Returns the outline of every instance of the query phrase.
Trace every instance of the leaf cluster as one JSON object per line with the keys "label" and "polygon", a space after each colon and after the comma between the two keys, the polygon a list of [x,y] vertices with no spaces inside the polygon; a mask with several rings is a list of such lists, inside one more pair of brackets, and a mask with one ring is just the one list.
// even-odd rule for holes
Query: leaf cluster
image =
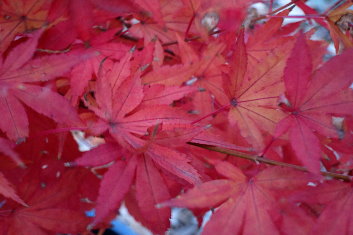
{"label": "leaf cluster", "polygon": [[[295,0],[261,17],[251,7],[252,1],[184,0],[171,1],[165,0],[2,0],[0,7],[0,234],[91,234],[91,229],[105,229],[123,202],[135,219],[156,234],[164,234],[170,227],[171,207],[186,207],[193,211],[200,223],[205,212],[212,210],[213,214],[202,230],[202,234],[352,234],[353,177],[353,50],[351,1],[340,1],[321,14],[301,0]],[[328,42],[311,40],[316,28],[305,32],[300,24],[305,21],[327,28],[338,54],[324,61]],[[293,6],[299,6],[305,14],[302,21],[284,25],[283,20],[288,17]],[[93,218],[86,216],[89,210],[94,210]]]}

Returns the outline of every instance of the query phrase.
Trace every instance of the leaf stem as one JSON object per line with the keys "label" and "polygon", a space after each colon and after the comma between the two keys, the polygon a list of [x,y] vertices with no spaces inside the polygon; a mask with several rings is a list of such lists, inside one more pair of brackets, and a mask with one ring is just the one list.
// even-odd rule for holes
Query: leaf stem
{"label": "leaf stem", "polygon": [[[206,145],[196,143],[188,142],[188,144],[202,148],[217,152],[222,153],[241,158],[259,162],[271,165],[281,166],[295,169],[300,171],[309,172],[305,167],[300,166],[292,164],[281,162],[254,155],[252,155],[232,150],[225,149],[218,147]],[[322,175],[331,177],[337,179],[339,179],[350,182],[350,180],[351,182],[353,177],[341,174],[330,172],[324,171],[320,171]]]}
{"label": "leaf stem", "polygon": [[196,15],[196,14],[195,12],[189,22],[188,26],[185,32],[185,38],[187,38],[189,31],[194,20]]}

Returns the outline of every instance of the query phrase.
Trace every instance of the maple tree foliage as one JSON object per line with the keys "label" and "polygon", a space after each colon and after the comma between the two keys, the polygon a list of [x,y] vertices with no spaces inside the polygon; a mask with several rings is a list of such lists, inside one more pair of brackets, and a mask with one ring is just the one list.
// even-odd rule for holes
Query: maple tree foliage
{"label": "maple tree foliage", "polygon": [[[252,1],[188,0],[131,0],[127,1],[115,0],[1,0],[0,8],[0,234],[93,234],[92,229],[106,229],[123,203],[132,216],[154,234],[165,234],[170,227],[171,207],[184,207],[192,210],[200,223],[206,211],[213,211],[210,219],[202,228],[202,234],[352,234],[353,180],[353,31],[352,2],[341,0],[320,14],[303,0],[294,0],[263,15],[253,14]],[[327,59],[327,41],[312,40],[316,28],[305,31],[303,25],[308,22],[327,29],[337,54]],[[287,24],[282,23],[289,15],[293,6],[301,8],[304,14],[299,22]],[[94,216],[86,216],[93,209]]]}

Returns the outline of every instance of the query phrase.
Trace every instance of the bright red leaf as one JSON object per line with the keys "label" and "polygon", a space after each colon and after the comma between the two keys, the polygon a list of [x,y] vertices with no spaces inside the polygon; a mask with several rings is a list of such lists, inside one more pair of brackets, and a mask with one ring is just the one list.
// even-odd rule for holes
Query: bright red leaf
{"label": "bright red leaf", "polygon": [[16,34],[20,33],[25,33],[35,29],[42,28],[45,24],[48,12],[48,9],[50,5],[50,1],[44,0],[5,0],[0,3],[0,12],[1,16],[0,21],[0,52],[2,52],[6,49],[13,39]]}
{"label": "bright red leaf", "polygon": [[261,151],[264,146],[264,141],[266,132],[272,132],[277,121],[281,119],[281,114],[277,109],[277,100],[282,90],[282,86],[281,77],[283,64],[281,55],[267,55],[255,60],[257,62],[249,62],[250,55],[247,52],[243,31],[240,32],[235,47],[235,52],[231,62],[231,73],[225,78],[224,85],[224,95],[219,97],[219,101],[224,105],[229,108],[228,118],[231,125],[236,125],[240,128],[241,135],[245,138],[254,146],[257,151]]}
{"label": "bright red leaf", "polygon": [[216,232],[223,234],[232,234],[236,233],[249,234],[280,234],[279,228],[275,225],[280,216],[279,209],[276,204],[276,198],[281,194],[285,195],[296,188],[304,186],[309,178],[304,174],[281,168],[272,168],[264,170],[253,177],[246,177],[241,170],[224,161],[216,165],[216,170],[221,174],[227,177],[227,180],[216,180],[207,182],[192,189],[185,194],[177,198],[162,204],[163,205],[193,208],[211,208],[221,204],[203,230],[203,234],[213,234]]}
{"label": "bright red leaf", "polygon": [[81,61],[90,57],[93,53],[84,53],[76,52],[69,55],[62,55],[44,56],[30,60],[34,53],[40,36],[42,31],[36,31],[32,37],[12,50],[1,65],[0,70],[0,110],[3,116],[0,121],[0,128],[7,133],[8,137],[14,140],[21,140],[21,138],[28,136],[28,122],[26,113],[22,102],[38,112],[54,119],[55,121],[74,125],[78,125],[80,122],[75,111],[67,101],[66,99],[48,87],[43,87],[36,85],[30,85],[32,83],[51,80],[67,72],[72,66]]}
{"label": "bright red leaf", "polygon": [[[171,123],[188,123],[188,116],[180,110],[166,105],[160,105],[143,107],[139,109],[140,105],[143,101],[144,97],[143,89],[140,78],[138,73],[130,77],[129,65],[129,61],[122,60],[122,64],[118,64],[105,75],[98,78],[96,92],[96,100],[98,107],[89,104],[89,108],[93,110],[102,120],[93,126],[93,131],[101,133],[107,129],[117,142],[127,148],[132,147],[136,149],[142,147],[139,143],[134,141],[133,134],[142,136],[146,134],[148,127],[164,122]],[[118,73],[113,69],[116,67],[120,68]]]}
{"label": "bright red leaf", "polygon": [[302,33],[298,38],[291,55],[287,62],[284,75],[284,80],[286,88],[286,97],[288,100],[282,105],[283,109],[289,115],[277,124],[276,136],[279,136],[288,131],[290,142],[297,156],[310,171],[318,172],[320,167],[319,163],[322,156],[319,139],[316,137],[315,132],[319,133],[325,136],[333,137],[339,135],[332,123],[332,115],[342,116],[351,114],[353,109],[353,97],[352,90],[348,88],[353,81],[351,74],[353,69],[342,64],[347,63],[353,63],[353,58],[352,53],[348,52],[333,58],[313,73],[310,53],[306,41],[305,37]]}
{"label": "bright red leaf", "polygon": [[[6,234],[30,234],[34,232],[37,234],[48,234],[49,231],[59,231],[65,233],[73,233],[81,231],[87,226],[88,220],[83,211],[72,209],[68,206],[70,200],[78,200],[78,198],[74,198],[72,193],[77,192],[78,188],[78,184],[77,179],[84,179],[84,175],[83,171],[67,172],[69,173],[63,175],[62,179],[47,187],[44,183],[41,188],[38,179],[38,171],[32,171],[23,179],[28,180],[18,186],[20,194],[29,206],[25,207],[11,204],[6,202],[0,210],[1,215],[0,226]],[[77,187],[65,187],[69,181],[71,185]],[[34,229],[29,231],[28,229]]]}
{"label": "bright red leaf", "polygon": [[[351,234],[352,180],[352,166],[353,54],[351,48],[353,40],[351,1],[339,1],[323,11],[314,9],[304,1],[294,1],[278,6],[271,1],[269,11],[263,12],[251,5],[255,1],[187,0],[12,0],[1,0],[0,6],[0,234],[88,234],[93,227],[101,232],[110,226],[110,220],[115,217],[120,205],[125,205],[131,215],[154,234],[175,233],[169,206],[189,207],[201,225],[203,214],[211,210],[213,214],[208,222],[202,225],[203,234]],[[332,41],[327,38],[320,40],[322,26],[307,24],[308,20],[314,20],[330,30]],[[305,11],[303,16],[288,15],[295,5]],[[327,47],[333,42],[339,55],[332,58]],[[299,17],[304,20],[287,24],[283,19]],[[96,215],[89,219],[85,214],[93,210]],[[300,172],[308,170],[317,174]]]}
{"label": "bright red leaf", "polygon": [[134,178],[137,164],[137,160],[136,156],[132,156],[127,163],[123,161],[117,161],[114,165],[110,167],[108,171],[105,175],[100,186],[99,195],[97,202],[96,211],[96,215],[92,223],[93,225],[97,223],[102,221],[111,211],[118,207],[122,201],[125,195],[129,190],[131,184]]}

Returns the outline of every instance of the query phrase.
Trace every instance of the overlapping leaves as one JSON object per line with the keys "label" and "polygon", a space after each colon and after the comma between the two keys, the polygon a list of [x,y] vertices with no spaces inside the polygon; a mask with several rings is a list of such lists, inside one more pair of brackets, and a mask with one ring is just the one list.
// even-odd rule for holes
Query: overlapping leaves
{"label": "overlapping leaves", "polygon": [[[248,1],[151,1],[40,1],[1,1],[0,38],[0,151],[1,155],[0,190],[0,234],[49,234],[53,232],[82,233],[87,228],[105,228],[119,206],[124,202],[131,213],[155,234],[163,234],[169,228],[170,206],[188,207],[201,216],[206,210],[215,209],[210,220],[203,229],[203,234],[292,234],[316,232],[350,233],[351,218],[349,212],[352,202],[352,186],[348,183],[320,178],[320,170],[336,171],[325,174],[350,181],[352,172],[351,140],[353,100],[351,87],[353,55],[348,49],[324,63],[321,57],[325,54],[324,43],[309,40],[311,33],[297,33],[299,23],[282,26],[291,9],[283,10],[263,24],[256,24],[247,13]],[[66,131],[74,129],[82,131],[81,139],[91,150],[80,155]],[[340,39],[349,48],[352,37],[338,30],[338,26],[329,24],[337,50]],[[233,159],[228,154],[309,171],[314,175],[284,168],[264,166],[247,160]],[[348,3],[330,12],[326,21],[331,23],[347,13]],[[307,13],[316,14],[314,10],[301,1],[295,3]],[[91,220],[83,215],[85,210],[95,208],[95,217]],[[208,148],[215,145],[220,153],[209,152],[186,143]],[[252,28],[243,27],[240,22],[251,22]],[[317,22],[327,27],[325,20],[317,18]],[[304,168],[287,163],[303,164]],[[226,149],[238,150],[236,155]],[[93,189],[85,188],[92,182]],[[334,217],[341,219],[333,224]]]}

